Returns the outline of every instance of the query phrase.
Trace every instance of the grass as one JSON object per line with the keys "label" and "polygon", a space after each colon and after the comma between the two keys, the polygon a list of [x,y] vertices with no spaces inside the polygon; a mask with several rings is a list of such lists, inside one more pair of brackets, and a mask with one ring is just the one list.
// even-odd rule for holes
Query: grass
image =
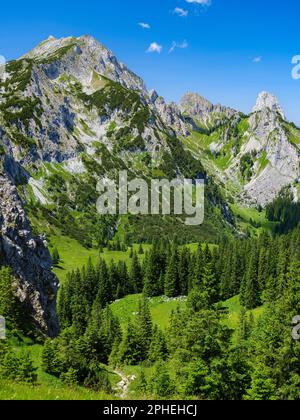
{"label": "grass", "polygon": [[46,384],[31,385],[13,382],[4,380],[0,380],[0,400],[113,400],[114,398],[110,395],[103,392],[94,392],[82,387],[72,387],[61,384],[54,385]]}
{"label": "grass", "polygon": [[[89,249],[85,248],[74,239],[58,234],[50,236],[50,250],[57,247],[61,260],[60,266],[55,268],[54,271],[57,276],[62,283],[65,281],[67,273],[77,269],[80,269],[88,263],[89,257],[95,265],[97,263],[99,256],[109,263],[113,260],[114,262],[125,261],[129,266],[131,261],[130,256],[130,247],[127,252],[115,251],[109,251],[106,249],[100,254],[99,250],[93,248]],[[143,245],[144,252],[149,249],[150,245]],[[138,252],[139,245],[133,245],[134,250]],[[144,255],[140,255],[140,259],[143,259]]]}
{"label": "grass", "polygon": [[[0,400],[111,400],[116,399],[116,396],[103,392],[96,392],[83,387],[66,385],[59,379],[44,372],[42,368],[42,355],[43,345],[35,345],[18,346],[15,349],[21,351],[23,347],[29,352],[36,368],[38,377],[36,385],[21,383],[0,379]],[[108,369],[109,376],[112,386],[119,382],[120,378]]]}
{"label": "grass", "polygon": [[[153,323],[157,325],[164,330],[168,328],[170,318],[172,311],[176,310],[178,306],[182,308],[186,307],[186,299],[176,300],[170,300],[164,297],[158,297],[149,299],[149,306],[153,321]],[[130,295],[118,301],[114,302],[111,306],[113,313],[119,320],[123,329],[125,329],[128,321],[134,319],[138,307],[138,303],[142,296],[143,295]],[[228,309],[228,314],[225,320],[226,325],[234,330],[238,327],[239,319],[242,307],[241,307],[239,294],[223,303],[222,306],[226,309]],[[250,312],[254,315],[254,320],[257,320],[263,313],[265,307],[260,307]]]}
{"label": "grass", "polygon": [[[186,299],[174,300],[170,300],[164,297],[158,297],[149,299],[149,304],[150,310],[154,324],[165,330],[168,328],[170,318],[172,311],[176,310],[178,306],[182,308],[186,307]],[[114,302],[111,306],[113,313],[119,320],[123,329],[125,329],[128,321],[134,319],[138,307],[138,303],[142,296],[143,295],[130,295],[118,301]],[[223,308],[228,309],[228,314],[225,321],[226,325],[235,330],[238,326],[240,314],[242,309],[239,296],[235,296],[222,304]],[[260,307],[252,311],[255,321],[262,315],[264,308]]]}
{"label": "grass", "polygon": [[300,143],[300,129],[295,126],[291,124],[285,122],[283,125],[288,135],[289,139],[290,142],[296,146],[299,147]]}
{"label": "grass", "polygon": [[259,161],[259,174],[262,173],[267,166],[270,162],[267,157],[267,153],[268,152],[264,151],[258,161]]}
{"label": "grass", "polygon": [[[242,308],[240,303],[240,299],[239,295],[238,295],[224,302],[223,307],[228,309],[228,316],[225,322],[228,327],[232,329],[237,329]],[[248,315],[252,312],[255,321],[257,321],[259,317],[263,314],[264,310],[264,306],[257,308],[252,311],[248,311]]]}
{"label": "grass", "polygon": [[260,213],[257,209],[253,208],[244,207],[236,204],[231,204],[230,208],[236,219],[239,229],[243,231],[249,231],[254,236],[258,235],[264,231],[267,232],[273,232],[275,223],[268,221],[266,217],[266,211],[262,210]]}
{"label": "grass", "polygon": [[[56,230],[49,238],[49,246],[51,252],[55,247],[58,250],[61,260],[59,267],[54,268],[54,272],[63,284],[68,273],[74,270],[83,268],[91,257],[93,264],[97,263],[99,257],[103,258],[108,264],[113,260],[116,263],[122,261],[126,262],[129,267],[131,263],[130,254],[130,247],[126,252],[118,251],[109,251],[105,248],[101,254],[98,249],[92,248],[88,249],[84,247],[76,240],[61,234]],[[197,248],[198,244],[194,243],[192,244],[188,244],[187,246],[191,251],[195,252]],[[151,248],[151,245],[143,244],[144,253]],[[139,244],[134,244],[133,248],[138,254]],[[144,255],[139,255],[140,260],[143,260]],[[211,250],[215,245],[209,245]]]}
{"label": "grass", "polygon": [[[171,314],[178,306],[185,306],[185,302],[177,300],[170,300],[164,297],[159,297],[155,298],[150,298],[149,303],[150,310],[154,324],[158,325],[160,328],[165,329],[168,327]],[[130,295],[118,301],[114,302],[111,306],[114,315],[119,319],[123,331],[130,320],[134,319],[136,312],[137,312],[139,300],[141,299],[142,295]]]}
{"label": "grass", "polygon": [[[183,309],[186,305],[186,301],[169,301],[163,297],[150,299],[149,304],[153,322],[161,328],[165,330],[168,328],[170,319],[171,312],[179,306]],[[121,324],[122,329],[124,330],[129,320],[133,319],[137,310],[138,302],[142,295],[133,295],[122,299],[110,305],[115,316],[117,316]],[[237,330],[241,311],[240,296],[236,296],[222,303],[223,308],[228,310],[228,313],[224,320],[224,324],[233,330]],[[129,377],[134,375],[138,378],[140,377],[142,370],[148,382],[151,378],[154,372],[154,366],[144,365],[146,366],[126,366],[122,367],[122,371]],[[137,389],[137,381],[133,381],[129,388],[129,393],[128,397],[138,399],[142,397]],[[247,312],[248,316],[252,312],[254,321],[257,321],[264,311],[264,307],[259,307],[252,311]],[[169,371],[175,373],[175,368],[170,360]],[[234,343],[236,338],[236,334],[234,333],[232,338]],[[148,398],[146,395],[144,398]]]}

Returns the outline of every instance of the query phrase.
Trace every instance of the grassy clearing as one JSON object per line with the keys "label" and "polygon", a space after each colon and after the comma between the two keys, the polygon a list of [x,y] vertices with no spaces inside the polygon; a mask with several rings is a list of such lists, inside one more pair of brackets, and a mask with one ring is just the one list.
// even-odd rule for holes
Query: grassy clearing
{"label": "grassy clearing", "polygon": [[[153,322],[164,329],[168,328],[171,312],[179,306],[184,309],[186,302],[184,301],[166,301],[165,298],[155,298],[150,300],[150,310],[153,318]],[[111,305],[113,312],[120,320],[122,328],[125,329],[129,320],[134,318],[134,315],[137,310],[138,301],[141,297],[141,295],[131,295]],[[228,310],[228,314],[224,320],[225,325],[235,331],[238,327],[241,309],[240,299],[238,295],[221,304],[223,308]],[[140,377],[142,370],[145,375],[146,380],[149,382],[154,373],[155,366],[144,365],[146,366],[126,366],[122,367],[122,371],[129,377],[133,376]],[[137,387],[138,382],[135,380],[130,383],[128,399],[141,399],[141,396]],[[264,311],[264,307],[261,307],[254,310],[253,311],[248,311],[248,316],[252,312],[255,321],[257,321]],[[172,361],[169,362],[169,370],[175,378],[176,366],[172,366]],[[233,343],[236,339],[236,335],[234,332],[233,337]],[[147,399],[147,394],[142,399]]]}
{"label": "grassy clearing", "polygon": [[[172,312],[174,310],[179,306],[181,307],[185,306],[185,302],[177,300],[170,300],[164,297],[158,297],[156,298],[150,298],[149,303],[150,309],[153,320],[153,322],[163,329],[167,328],[169,324],[169,320]],[[125,329],[128,322],[134,318],[138,308],[138,304],[140,299],[141,299],[142,295],[138,294],[139,295],[131,295],[113,303],[111,306],[111,308],[114,314],[119,320],[123,329]]]}
{"label": "grassy clearing", "polygon": [[[238,328],[239,320],[242,308],[240,302],[240,296],[236,296],[226,301],[223,306],[229,310],[228,315],[226,320],[226,324],[229,328],[234,329]],[[259,307],[252,311],[248,311],[248,314],[252,313],[255,321],[257,321],[259,317],[263,314],[264,310],[264,307]]]}
{"label": "grassy clearing", "polygon": [[[88,263],[89,257],[95,265],[99,257],[103,258],[109,264],[112,260],[117,263],[120,261],[125,261],[129,266],[131,261],[130,256],[130,247],[127,252],[115,251],[109,251],[105,248],[101,254],[98,249],[89,249],[85,248],[74,239],[61,235],[57,234],[50,237],[50,251],[55,247],[58,251],[62,261],[59,267],[54,269],[54,272],[62,283],[65,281],[67,273],[78,268],[80,269]],[[150,248],[150,245],[142,245],[145,252]],[[133,247],[136,252],[138,252],[139,245],[134,245]],[[141,261],[144,257],[144,255],[140,255]]]}
{"label": "grassy clearing", "polygon": [[[62,236],[57,230],[56,233],[50,236],[49,241],[50,252],[55,248],[58,250],[61,260],[60,266],[53,270],[62,283],[65,281],[67,273],[77,269],[80,269],[88,263],[89,257],[95,265],[97,263],[99,256],[109,263],[113,260],[116,264],[120,261],[125,261],[129,267],[131,263],[130,254],[130,248],[128,248],[127,252],[115,251],[109,251],[105,248],[101,254],[98,250],[93,248],[89,249],[84,247],[76,240],[63,235]],[[196,251],[198,244],[195,243],[189,244],[187,246],[192,252]],[[146,252],[151,248],[151,245],[147,244],[142,245],[144,252]],[[139,244],[134,244],[133,248],[138,254]],[[144,256],[143,254],[138,256],[142,262]],[[213,245],[209,245],[211,249],[215,246]]]}
{"label": "grassy clearing", "polygon": [[253,236],[257,236],[263,232],[273,232],[274,227],[276,224],[267,220],[266,215],[266,211],[264,210],[260,212],[254,208],[243,207],[236,204],[231,204],[230,208],[236,219],[239,228],[244,231],[248,230]]}
{"label": "grassy clearing", "polygon": [[[181,308],[186,308],[186,300],[170,300],[164,297],[159,297],[157,298],[153,298],[149,300],[149,304],[153,322],[163,329],[165,329],[169,326],[169,322],[172,311],[176,310],[178,306]],[[143,295],[131,295],[115,302],[110,306],[114,314],[119,320],[123,329],[125,329],[128,322],[134,318],[138,307],[138,303],[142,296]],[[235,330],[238,326],[240,314],[242,309],[239,296],[235,296],[222,304],[225,309],[228,309],[228,314],[225,320],[226,325]],[[263,314],[264,309],[262,306],[252,311],[255,321]]]}

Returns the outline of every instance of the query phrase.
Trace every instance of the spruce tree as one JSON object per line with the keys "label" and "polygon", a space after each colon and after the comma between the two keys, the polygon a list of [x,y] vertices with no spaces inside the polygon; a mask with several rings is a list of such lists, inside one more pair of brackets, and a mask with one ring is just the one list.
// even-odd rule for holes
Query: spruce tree
{"label": "spruce tree", "polygon": [[0,316],[3,316],[7,322],[11,322],[15,328],[16,327],[20,318],[20,310],[21,312],[20,303],[16,296],[13,284],[14,279],[12,273],[11,269],[3,266],[0,270]]}
{"label": "spruce tree", "polygon": [[120,282],[118,269],[114,261],[112,260],[109,267],[109,282],[111,287],[112,295],[112,300],[116,300],[121,298],[122,297],[121,288]]}
{"label": "spruce tree", "polygon": [[150,250],[145,259],[144,264],[144,289],[143,291],[146,297],[154,297],[159,296],[164,293],[160,283],[161,275],[164,271],[163,263],[162,260],[161,255],[157,246],[153,245],[152,249]]}
{"label": "spruce tree", "polygon": [[148,303],[147,299],[144,296],[139,302],[138,309],[138,313],[136,321],[136,329],[139,339],[140,357],[140,361],[147,360],[149,353],[152,337],[152,320]]}
{"label": "spruce tree", "polygon": [[60,257],[59,253],[56,247],[53,250],[52,256],[53,264],[54,266],[58,266],[61,260]]}
{"label": "spruce tree", "polygon": [[98,277],[99,275],[98,282],[99,286],[98,291],[96,298],[97,301],[100,307],[103,309],[111,302],[113,298],[112,296],[112,292],[109,274],[107,266],[105,261],[101,259],[100,258],[98,265]]}
{"label": "spruce tree", "polygon": [[133,253],[132,260],[129,277],[130,277],[130,288],[132,293],[141,293],[143,289],[143,285],[142,270],[140,264],[139,259],[136,253],[134,251]]}
{"label": "spruce tree", "polygon": [[166,360],[166,359],[168,355],[168,351],[166,339],[163,332],[155,325],[153,329],[151,343],[149,351],[149,361],[153,362],[154,363],[158,361],[159,360]]}
{"label": "spruce tree", "polygon": [[200,244],[199,243],[196,255],[195,263],[195,267],[193,275],[194,275],[193,282],[193,288],[196,287],[201,287],[202,283],[202,279],[203,269],[205,261],[205,257],[202,250],[202,245]]}
{"label": "spruce tree", "polygon": [[120,347],[119,355],[119,359],[121,363],[129,365],[136,365],[141,362],[141,355],[139,341],[139,335],[137,334],[136,327],[129,320],[127,327],[123,340]]}
{"label": "spruce tree", "polygon": [[179,277],[178,272],[178,252],[177,247],[173,246],[170,257],[169,258],[166,272],[165,277],[165,284],[164,291],[166,296],[170,298],[176,297],[180,295]]}
{"label": "spruce tree", "polygon": [[73,294],[71,300],[72,320],[75,334],[78,338],[84,334],[89,316],[90,309],[88,303],[86,299],[84,285],[81,274],[79,270],[77,270],[73,277],[74,285]]}
{"label": "spruce tree", "polygon": [[179,292],[179,294],[183,296],[187,296],[189,291],[189,274],[190,258],[190,254],[189,249],[185,247],[181,252],[179,257],[178,270]]}
{"label": "spruce tree", "polygon": [[132,259],[134,254],[133,246],[132,248],[131,246],[129,253],[129,258]]}
{"label": "spruce tree", "polygon": [[142,244],[139,244],[138,254],[141,255],[145,254],[144,253],[144,250]]}
{"label": "spruce tree", "polygon": [[219,298],[219,292],[216,277],[213,271],[212,264],[211,262],[206,262],[202,273],[202,283],[200,288],[199,288],[202,293],[206,296],[207,302],[209,306],[213,305],[213,304],[218,302]]}
{"label": "spruce tree", "polygon": [[249,263],[245,277],[245,288],[243,292],[242,299],[242,304],[248,309],[254,309],[261,304],[260,296],[260,292],[258,282],[258,267],[257,252],[254,244],[252,247],[251,253],[249,257]]}

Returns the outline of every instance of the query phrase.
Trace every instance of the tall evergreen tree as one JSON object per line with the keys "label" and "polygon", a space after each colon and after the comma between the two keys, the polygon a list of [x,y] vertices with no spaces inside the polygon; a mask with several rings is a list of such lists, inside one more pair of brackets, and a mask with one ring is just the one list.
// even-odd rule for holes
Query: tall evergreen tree
{"label": "tall evergreen tree", "polygon": [[177,247],[173,246],[170,257],[169,258],[166,272],[165,277],[165,288],[164,286],[165,295],[170,298],[175,297],[180,295],[179,275],[178,272],[178,252]]}
{"label": "tall evergreen tree", "polygon": [[189,274],[190,258],[190,254],[189,249],[185,247],[180,253],[179,257],[178,270],[179,291],[180,295],[184,296],[188,296],[187,295],[189,291]]}
{"label": "tall evergreen tree", "polygon": [[260,292],[258,282],[258,262],[257,253],[255,245],[253,245],[251,251],[249,258],[249,263],[245,277],[245,287],[242,294],[241,299],[242,304],[248,309],[254,309],[259,306],[261,302],[260,297]]}
{"label": "tall evergreen tree", "polygon": [[195,258],[195,268],[193,274],[193,288],[196,287],[201,287],[202,283],[202,278],[203,270],[205,262],[205,257],[202,250],[202,246],[203,245],[199,244]]}
{"label": "tall evergreen tree", "polygon": [[99,276],[98,281],[99,285],[98,292],[96,298],[97,301],[100,307],[103,309],[113,300],[112,291],[109,274],[107,266],[105,261],[101,259],[100,258],[98,265],[98,274]]}
{"label": "tall evergreen tree", "polygon": [[133,294],[134,293],[141,293],[143,289],[143,283],[142,270],[140,264],[139,259],[136,253],[134,252],[132,257],[132,261],[130,271],[129,278],[130,276],[130,288]]}
{"label": "tall evergreen tree", "polygon": [[13,284],[14,280],[11,269],[3,266],[0,270],[0,315],[6,318],[6,322],[11,322],[15,327],[18,323],[20,316],[20,303],[16,296],[16,292]]}
{"label": "tall evergreen tree", "polygon": [[164,271],[163,261],[157,245],[153,245],[152,249],[150,250],[145,259],[144,264],[144,292],[145,296],[150,297],[154,297],[159,296],[164,293],[160,283],[161,275]]}

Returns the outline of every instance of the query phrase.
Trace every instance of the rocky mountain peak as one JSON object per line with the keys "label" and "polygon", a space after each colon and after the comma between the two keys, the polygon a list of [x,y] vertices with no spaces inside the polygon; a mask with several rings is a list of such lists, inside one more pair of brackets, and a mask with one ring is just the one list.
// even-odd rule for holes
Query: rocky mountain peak
{"label": "rocky mountain peak", "polygon": [[259,94],[257,99],[256,104],[253,109],[253,112],[258,112],[262,111],[266,109],[270,109],[270,110],[278,113],[283,117],[281,118],[285,119],[285,115],[277,97],[269,92],[264,91]]}
{"label": "rocky mountain peak", "polygon": [[200,95],[196,93],[186,93],[182,98],[179,105],[179,108],[183,115],[187,116],[196,122],[196,126],[195,129],[197,129],[197,125],[205,129],[210,129],[213,127],[217,127],[221,125],[230,119],[235,115],[239,115],[239,113],[233,109],[223,106],[220,104],[215,105]]}
{"label": "rocky mountain peak", "polygon": [[143,80],[126,67],[127,66],[118,60],[111,50],[107,48],[90,35],[85,35],[78,37],[56,38],[51,36],[21,58],[34,60],[36,64],[45,64],[49,67],[47,74],[51,76],[52,80],[56,79],[63,74],[66,74],[74,77],[78,80],[85,86],[89,85],[93,77],[94,73],[104,76],[120,84],[129,89],[142,92],[143,94],[147,93]]}
{"label": "rocky mountain peak", "polygon": [[182,98],[180,102],[180,108],[183,113],[188,114],[191,116],[199,116],[212,111],[214,107],[212,103],[200,95],[196,93],[195,93],[190,92],[185,94]]}

